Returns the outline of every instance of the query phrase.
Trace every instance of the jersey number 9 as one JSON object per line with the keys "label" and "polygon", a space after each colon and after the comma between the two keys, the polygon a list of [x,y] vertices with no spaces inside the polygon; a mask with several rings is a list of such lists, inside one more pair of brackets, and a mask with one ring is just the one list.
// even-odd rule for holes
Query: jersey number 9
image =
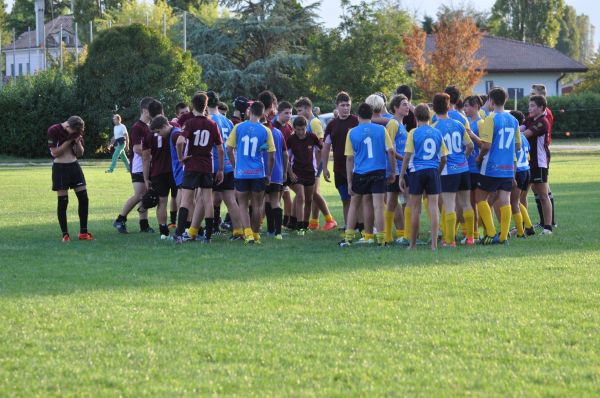
{"label": "jersey number 9", "polygon": [[430,138],[426,138],[423,144],[423,149],[425,153],[423,157],[424,160],[429,160],[433,159],[437,152],[437,148],[436,144],[434,140]]}

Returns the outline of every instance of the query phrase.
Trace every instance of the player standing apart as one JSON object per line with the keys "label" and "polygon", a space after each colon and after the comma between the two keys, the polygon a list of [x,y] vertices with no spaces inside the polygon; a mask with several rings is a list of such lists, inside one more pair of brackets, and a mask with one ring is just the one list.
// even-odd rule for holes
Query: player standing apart
{"label": "player standing apart", "polygon": [[125,166],[128,173],[130,172],[130,164],[126,154],[129,149],[129,138],[126,127],[125,125],[121,123],[121,116],[116,113],[113,117],[114,128],[113,129],[113,138],[111,144],[114,148],[111,165],[106,171],[108,173],[112,173],[114,170],[119,159],[122,161]]}

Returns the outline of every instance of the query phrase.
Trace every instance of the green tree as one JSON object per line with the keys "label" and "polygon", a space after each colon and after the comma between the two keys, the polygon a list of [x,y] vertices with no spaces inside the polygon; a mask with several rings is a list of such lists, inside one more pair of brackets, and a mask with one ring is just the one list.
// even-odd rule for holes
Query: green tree
{"label": "green tree", "polygon": [[489,21],[491,32],[496,35],[513,39],[546,45],[552,47],[556,44],[560,29],[560,22],[564,5],[564,0],[496,0],[493,7]]}
{"label": "green tree", "polygon": [[100,32],[90,46],[85,63],[77,68],[77,92],[82,101],[82,106],[86,111],[86,121],[89,127],[85,137],[91,137],[91,141],[96,148],[106,139],[111,123],[111,115],[115,112],[120,113],[128,124],[132,123],[139,114],[138,103],[139,99],[145,96],[152,96],[163,102],[166,113],[172,113],[177,102],[188,99],[195,91],[207,88],[200,80],[202,70],[199,65],[192,59],[191,55],[172,45],[171,41],[160,33],[139,24],[129,26],[117,27]]}
{"label": "green tree", "polygon": [[560,30],[556,45],[556,49],[569,56],[575,59],[580,59],[580,42],[579,29],[577,25],[577,17],[576,10],[571,6],[568,5],[564,8],[562,17],[560,21]]}
{"label": "green tree", "polygon": [[471,3],[462,3],[456,4],[452,3],[449,5],[444,4],[439,7],[436,16],[438,22],[448,23],[453,20],[460,20],[470,18],[473,20],[478,28],[486,28],[488,24],[489,12],[477,10]]}
{"label": "green tree", "polygon": [[431,16],[425,15],[422,22],[421,23],[421,27],[423,31],[427,34],[432,34],[434,29],[434,25],[435,21],[434,20]]}
{"label": "green tree", "polygon": [[[17,36],[26,31],[29,26],[33,31],[35,28],[35,11],[34,0],[15,0],[12,10],[7,19],[7,23],[9,30],[15,29]],[[66,15],[70,13],[71,0],[45,0],[45,11],[44,20],[47,22],[61,15]]]}
{"label": "green tree", "polygon": [[591,24],[589,16],[584,14],[582,14],[577,16],[577,25],[579,33],[580,40],[579,41],[579,53],[580,57],[579,60],[584,63],[592,61],[594,54],[595,47],[594,44],[595,27]]}
{"label": "green tree", "polygon": [[400,84],[408,81],[402,49],[404,34],[410,29],[411,23],[409,16],[402,10],[395,7],[384,7],[376,8],[364,1],[357,5],[346,5],[340,26],[321,35],[315,44],[315,89],[321,98],[332,99],[339,90],[345,90],[358,99],[363,99],[374,92],[380,91],[389,95]]}
{"label": "green tree", "polygon": [[592,61],[587,64],[588,70],[585,74],[583,74],[581,83],[577,84],[575,87],[575,92],[593,92],[597,93],[600,92],[600,53],[595,55]]}

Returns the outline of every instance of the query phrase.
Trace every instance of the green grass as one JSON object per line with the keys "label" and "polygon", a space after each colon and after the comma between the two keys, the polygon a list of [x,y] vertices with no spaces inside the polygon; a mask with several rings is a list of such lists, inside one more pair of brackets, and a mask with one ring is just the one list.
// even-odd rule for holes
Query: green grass
{"label": "green grass", "polygon": [[[125,171],[106,176],[103,164],[84,167],[91,197],[90,227],[97,241],[62,244],[55,214],[56,200],[50,189],[50,167],[0,168],[0,227],[0,396],[224,396],[453,396],[596,397],[600,395],[600,227],[600,180],[597,154],[568,153],[554,156],[551,176],[559,226],[554,236],[512,241],[509,247],[476,247],[430,253],[426,248],[411,253],[399,248],[336,248],[337,234],[316,233],[302,238],[295,236],[281,242],[267,241],[260,247],[246,247],[219,239],[210,246],[195,244],[176,246],[152,236],[136,234],[117,235],[110,225],[131,190]],[[337,216],[341,212],[333,187],[324,183],[325,192]],[[69,212],[71,231],[77,231],[76,198],[72,193]],[[135,230],[136,220],[132,215],[129,229]]]}

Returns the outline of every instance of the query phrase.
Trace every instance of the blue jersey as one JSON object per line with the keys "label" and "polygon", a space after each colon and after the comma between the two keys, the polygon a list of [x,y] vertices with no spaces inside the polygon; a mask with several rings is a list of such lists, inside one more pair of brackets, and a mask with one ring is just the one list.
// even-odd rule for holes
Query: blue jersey
{"label": "blue jersey", "polygon": [[448,152],[446,165],[442,171],[441,175],[450,175],[463,173],[469,171],[468,162],[464,152],[467,144],[471,143],[471,140],[463,125],[455,120],[448,118],[444,119],[440,119],[431,126],[440,131]]}
{"label": "blue jersey", "polygon": [[411,130],[408,135],[405,151],[413,154],[409,163],[409,168],[411,172],[429,169],[438,169],[442,156],[447,156],[447,149],[440,131],[428,125],[424,125]]}
{"label": "blue jersey", "polygon": [[[527,139],[525,139],[521,136],[521,147],[517,154],[517,172],[527,171],[530,170],[529,159],[530,145]],[[518,134],[522,135],[519,130]]]}
{"label": "blue jersey", "polygon": [[[217,125],[223,141],[224,157],[224,173],[228,173],[233,171],[231,163],[228,156],[225,142],[226,142],[229,135],[233,128],[233,124],[228,118],[218,113],[216,114],[211,114],[210,119],[214,121]],[[217,149],[218,148],[214,147],[213,152],[213,164],[214,170],[218,170],[218,162]]]}
{"label": "blue jersey", "polygon": [[[273,138],[275,149],[274,163],[271,176],[271,183],[283,184],[284,180],[284,173],[283,156],[286,151],[284,139],[283,135],[279,129],[273,127],[271,130]],[[263,161],[266,169],[268,165],[268,151],[263,151]]]}
{"label": "blue jersey", "polygon": [[269,152],[275,152],[272,133],[270,129],[258,122],[246,121],[234,126],[227,140],[227,146],[236,149],[235,156],[235,164],[234,177],[237,179],[256,179],[265,177],[265,167],[262,154],[263,149]]}
{"label": "blue jersey", "polygon": [[[479,146],[474,145],[474,149],[468,159],[469,167],[469,171],[475,174],[479,174],[479,166],[476,162],[476,159],[480,152]],[[479,137],[480,133],[480,129],[483,125],[483,119],[479,117],[477,119],[470,122],[470,127],[472,132]]]}
{"label": "blue jersey", "polygon": [[515,173],[515,145],[521,141],[519,131],[519,126],[517,120],[511,115],[505,112],[499,113],[491,112],[484,122],[483,129],[480,133],[481,140],[491,144],[490,150],[484,157],[481,165],[480,174],[492,177],[501,178],[513,178]]}
{"label": "blue jersey", "polygon": [[[395,153],[400,156],[404,158],[407,136],[408,134],[405,127],[402,122],[394,118],[387,124],[386,128],[390,137],[394,143]],[[402,160],[396,159],[396,171],[397,175],[400,171],[402,166]]]}
{"label": "blue jersey", "polygon": [[365,174],[376,171],[382,171],[387,170],[387,151],[393,148],[393,144],[384,126],[372,123],[363,123],[351,129],[346,137],[345,156],[354,156],[354,172],[358,174]]}
{"label": "blue jersey", "polygon": [[[460,112],[456,110],[452,109],[448,111],[448,117],[451,119],[455,120],[460,123],[464,126],[468,126],[469,125],[468,118]],[[434,123],[438,121],[437,113],[432,116],[432,123]]]}
{"label": "blue jersey", "polygon": [[182,164],[179,161],[176,149],[176,143],[177,139],[181,134],[182,130],[174,126],[171,130],[169,137],[171,158],[172,166],[172,172],[175,182],[176,186],[180,186],[183,182],[183,176],[184,172]]}

